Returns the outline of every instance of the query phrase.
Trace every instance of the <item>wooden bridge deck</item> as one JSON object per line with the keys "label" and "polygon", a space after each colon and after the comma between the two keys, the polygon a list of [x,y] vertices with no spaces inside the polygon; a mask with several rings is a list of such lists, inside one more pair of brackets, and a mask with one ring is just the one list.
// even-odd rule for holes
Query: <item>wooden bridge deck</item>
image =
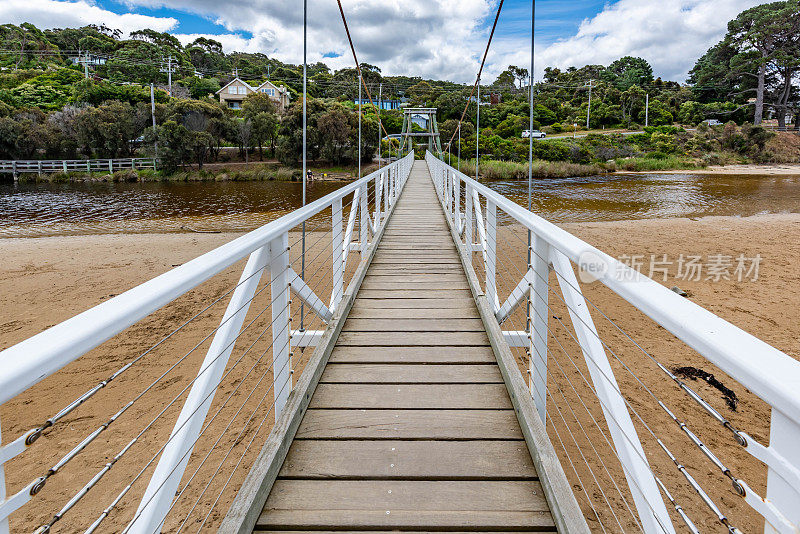
{"label": "wooden bridge deck", "polygon": [[257,523],[254,531],[405,530],[556,530],[511,402],[424,162],[417,161],[382,239]]}

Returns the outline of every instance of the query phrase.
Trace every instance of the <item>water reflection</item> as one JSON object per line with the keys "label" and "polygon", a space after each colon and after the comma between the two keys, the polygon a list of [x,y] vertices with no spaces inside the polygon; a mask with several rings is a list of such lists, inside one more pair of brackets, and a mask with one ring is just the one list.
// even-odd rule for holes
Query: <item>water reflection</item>
{"label": "water reflection", "polygon": [[[156,183],[134,184],[95,183],[67,184],[0,184],[0,237],[17,237],[106,233],[178,232],[195,230],[242,231],[254,229],[299,207],[301,203],[301,184],[292,182],[201,182],[197,183]],[[748,216],[761,213],[800,212],[800,176],[696,176],[676,173],[670,174],[600,176],[584,178],[535,180],[533,188],[533,211],[554,222],[580,222],[669,217],[699,217],[709,215],[729,215]],[[524,205],[527,201],[527,183],[523,181],[498,181],[487,183],[490,187]],[[310,202],[343,186],[344,182],[316,182],[309,185],[308,198]],[[321,217],[317,224],[327,224]]]}
{"label": "water reflection", "polygon": [[[783,213],[800,211],[800,176],[756,176],[664,174],[630,175],[582,178],[534,180],[532,210],[552,222],[584,222],[616,220],[723,215],[749,216],[762,213]],[[489,182],[490,187],[524,205],[527,203],[527,183],[516,181]]]}
{"label": "water reflection", "polygon": [[[294,182],[198,182],[194,183],[149,183],[139,184],[91,183],[69,184],[0,184],[0,236],[15,237],[126,232],[175,232],[197,230],[241,231],[254,229],[299,207],[302,200],[302,184]],[[342,187],[343,182],[316,182],[309,185],[307,198],[310,202]]]}

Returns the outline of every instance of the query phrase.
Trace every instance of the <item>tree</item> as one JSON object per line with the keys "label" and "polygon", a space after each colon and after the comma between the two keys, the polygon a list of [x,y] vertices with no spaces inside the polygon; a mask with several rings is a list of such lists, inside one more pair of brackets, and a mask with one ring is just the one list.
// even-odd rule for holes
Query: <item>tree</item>
{"label": "tree", "polygon": [[754,124],[762,123],[766,96],[772,91],[773,101],[784,115],[791,95],[792,80],[800,64],[800,52],[798,48],[798,34],[800,30],[800,1],[788,0],[760,5],[744,11],[728,24],[728,31],[724,39],[699,60],[692,72],[692,81],[707,83],[716,80],[723,80],[733,84],[738,93],[755,92]]}
{"label": "tree", "polygon": [[613,62],[604,72],[605,79],[611,83],[621,91],[625,91],[635,85],[641,86],[649,84],[653,81],[653,71],[651,66],[645,59],[630,56],[626,56]]}

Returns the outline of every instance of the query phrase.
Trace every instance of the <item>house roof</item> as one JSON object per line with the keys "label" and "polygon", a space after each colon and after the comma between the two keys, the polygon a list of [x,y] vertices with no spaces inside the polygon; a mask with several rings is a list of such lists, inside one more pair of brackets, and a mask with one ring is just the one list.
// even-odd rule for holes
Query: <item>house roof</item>
{"label": "house roof", "polygon": [[280,92],[287,92],[286,88],[282,86],[277,86],[268,80],[260,84],[257,88],[253,89],[257,91],[259,90],[263,87],[267,85],[279,91]]}
{"label": "house roof", "polygon": [[237,76],[215,93],[219,95],[222,91],[230,85],[237,81],[244,85],[246,87],[253,91],[257,90],[251,86],[246,82],[242,80]]}

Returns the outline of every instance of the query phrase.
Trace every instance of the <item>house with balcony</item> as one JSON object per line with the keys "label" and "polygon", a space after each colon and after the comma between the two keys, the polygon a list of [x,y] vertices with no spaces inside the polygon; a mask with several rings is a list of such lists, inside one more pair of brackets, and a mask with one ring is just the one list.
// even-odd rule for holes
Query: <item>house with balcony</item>
{"label": "house with balcony", "polygon": [[225,104],[230,108],[236,110],[241,109],[244,99],[252,94],[261,93],[268,95],[275,104],[278,111],[284,111],[288,106],[290,101],[290,97],[288,89],[282,86],[278,86],[269,81],[266,81],[255,87],[236,77],[218,91],[217,92],[221,103]]}

